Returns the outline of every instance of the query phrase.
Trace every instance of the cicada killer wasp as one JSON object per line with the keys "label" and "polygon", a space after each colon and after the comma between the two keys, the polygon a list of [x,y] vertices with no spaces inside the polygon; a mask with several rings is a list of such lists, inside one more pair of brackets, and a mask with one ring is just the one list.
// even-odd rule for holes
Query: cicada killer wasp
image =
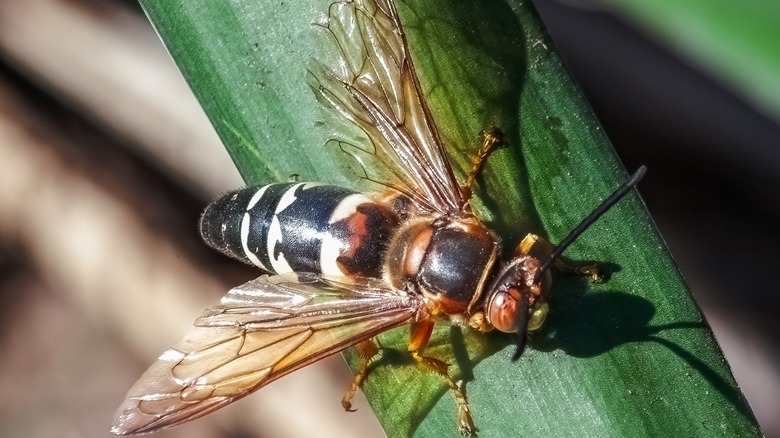
{"label": "cicada killer wasp", "polygon": [[342,59],[332,67],[318,64],[311,69],[312,89],[320,102],[363,131],[370,143],[352,154],[384,189],[380,193],[364,194],[345,188],[313,183],[282,183],[233,191],[206,207],[199,226],[205,242],[225,254],[261,268],[268,273],[229,291],[217,306],[208,309],[194,322],[195,328],[160,356],[130,390],[111,430],[115,434],[146,433],[180,424],[222,407],[291,372],[351,346],[357,346],[366,360],[341,403],[349,410],[352,397],[367,377],[370,359],[379,351],[372,338],[401,325],[411,325],[410,355],[422,366],[440,374],[454,393],[458,406],[457,420],[462,434],[475,431],[465,394],[442,360],[424,353],[436,321],[467,325],[484,333],[494,329],[517,335],[516,360],[523,351],[527,333],[540,327],[547,316],[551,265],[568,272],[596,275],[597,266],[572,267],[557,256],[591,223],[638,183],[645,169],[641,168],[556,248],[534,234],[524,237],[509,260],[500,260],[500,237],[473,214],[469,203],[475,178],[489,154],[501,142],[499,130],[488,130],[463,184],[456,177],[422,91],[393,0],[341,0],[331,4],[325,27],[332,36]]}

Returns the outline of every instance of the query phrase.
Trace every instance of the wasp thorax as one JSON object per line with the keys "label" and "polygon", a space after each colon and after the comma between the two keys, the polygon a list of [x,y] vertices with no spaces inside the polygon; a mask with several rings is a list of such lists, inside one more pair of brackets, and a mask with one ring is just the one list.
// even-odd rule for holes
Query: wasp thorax
{"label": "wasp thorax", "polygon": [[444,221],[429,217],[404,223],[394,237],[388,248],[385,265],[386,280],[395,287],[406,288],[410,285],[419,293],[423,294],[435,304],[434,309],[429,309],[434,313],[441,312],[451,315],[466,312],[478,299],[497,256],[498,248],[498,237],[482,225],[463,221]]}
{"label": "wasp thorax", "polygon": [[538,329],[543,323],[547,314],[546,293],[551,282],[549,272],[544,272],[539,280],[537,277],[541,264],[538,259],[531,257],[522,257],[516,259],[506,267],[494,282],[486,298],[485,315],[489,323],[495,328],[503,332],[510,333]]}

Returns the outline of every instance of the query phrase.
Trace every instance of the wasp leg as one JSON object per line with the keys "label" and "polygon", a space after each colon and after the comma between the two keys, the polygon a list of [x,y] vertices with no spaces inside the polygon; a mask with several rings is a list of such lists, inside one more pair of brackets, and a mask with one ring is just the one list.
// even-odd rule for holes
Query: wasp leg
{"label": "wasp leg", "polygon": [[450,388],[453,392],[458,408],[458,420],[460,433],[465,436],[470,435],[476,430],[471,416],[467,399],[464,391],[448,371],[448,364],[442,360],[427,356],[421,355],[429,340],[433,330],[434,324],[433,320],[426,319],[413,324],[409,350],[416,362],[435,372],[443,377]]}
{"label": "wasp leg", "polygon": [[[550,243],[537,235],[528,233],[515,250],[515,256],[532,256],[542,260],[549,256],[553,251],[555,247]],[[553,261],[554,266],[560,271],[568,274],[589,276],[592,281],[599,281],[601,278],[600,266],[594,262],[590,262],[581,265],[577,265],[566,259],[559,257]]]}
{"label": "wasp leg", "polygon": [[469,198],[471,197],[476,178],[481,172],[488,157],[491,153],[501,145],[501,132],[496,128],[490,128],[482,133],[484,137],[483,143],[473,158],[472,156],[472,166],[467,176],[466,182],[462,188],[463,193]]}
{"label": "wasp leg", "polygon": [[346,411],[351,412],[355,411],[352,407],[352,400],[367,378],[370,371],[370,367],[373,361],[378,355],[380,349],[374,341],[370,339],[356,345],[355,348],[362,362],[359,372],[355,377],[352,384],[343,397],[341,403]]}

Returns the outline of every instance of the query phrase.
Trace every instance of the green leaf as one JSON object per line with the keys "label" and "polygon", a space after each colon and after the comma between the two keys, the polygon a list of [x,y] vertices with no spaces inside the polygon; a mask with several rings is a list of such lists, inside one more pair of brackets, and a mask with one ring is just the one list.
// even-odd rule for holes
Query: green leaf
{"label": "green leaf", "polygon": [[[632,195],[623,200],[566,252],[573,259],[594,259],[611,266],[611,277],[601,285],[557,274],[554,279],[551,315],[544,329],[533,336],[526,354],[516,363],[509,361],[514,351],[511,337],[496,333],[483,335],[466,328],[440,326],[426,353],[452,362],[452,371],[464,381],[480,437],[533,436],[758,436],[762,435],[712,335],[638,196]],[[627,176],[602,130],[562,65],[529,2],[488,0],[457,2],[441,0],[407,0],[398,5],[420,78],[457,170],[468,167],[468,155],[479,146],[481,130],[496,125],[506,134],[508,146],[492,155],[480,181],[476,208],[481,217],[501,234],[508,250],[530,231],[558,242]],[[325,144],[343,132],[318,106],[305,80],[310,59],[327,57],[333,52],[322,29],[312,24],[325,15],[330,1],[267,2],[190,0],[181,3],[140,0],[210,118],[249,185],[284,180],[292,176],[355,187],[355,178],[344,170],[344,155],[325,150]],[[420,371],[405,351],[409,330],[397,329],[379,338],[385,349],[364,390],[389,436],[456,436],[455,402],[438,376]]]}

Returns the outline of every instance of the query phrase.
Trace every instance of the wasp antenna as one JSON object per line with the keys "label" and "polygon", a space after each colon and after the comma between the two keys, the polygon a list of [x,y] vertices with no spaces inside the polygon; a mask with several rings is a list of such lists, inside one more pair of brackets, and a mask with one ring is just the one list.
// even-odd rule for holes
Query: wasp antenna
{"label": "wasp antenna", "polygon": [[642,165],[637,170],[630,178],[619,187],[574,229],[569,234],[566,238],[562,240],[552,253],[545,259],[536,275],[536,282],[541,276],[563,252],[572,243],[589,227],[641,181],[646,171],[646,166]]}

